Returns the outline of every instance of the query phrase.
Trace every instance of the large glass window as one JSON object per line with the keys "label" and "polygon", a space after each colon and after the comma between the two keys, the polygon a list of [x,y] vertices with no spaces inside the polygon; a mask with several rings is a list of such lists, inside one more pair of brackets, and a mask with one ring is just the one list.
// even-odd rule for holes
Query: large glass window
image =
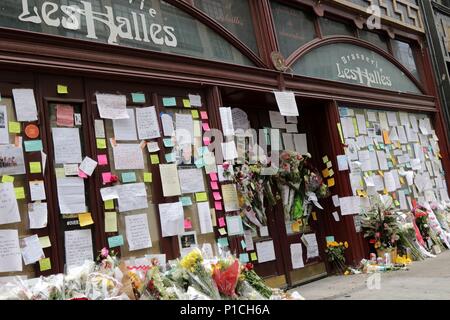
{"label": "large glass window", "polygon": [[248,0],[195,0],[194,2],[195,6],[217,21],[256,53],[258,53],[258,49],[253,26]]}
{"label": "large glass window", "polygon": [[314,39],[316,35],[313,16],[306,13],[298,9],[283,5],[272,0],[271,4],[279,46],[282,54],[287,57],[291,55],[296,50],[303,45]]}
{"label": "large glass window", "polygon": [[393,40],[391,43],[392,45],[393,55],[418,79],[419,79],[419,75],[418,71],[412,48],[410,44],[402,41],[397,40]]}
{"label": "large glass window", "polygon": [[367,41],[377,46],[386,51],[389,51],[387,42],[386,37],[378,33],[367,31],[369,30],[360,30],[359,33],[359,37],[363,40]]}
{"label": "large glass window", "polygon": [[321,31],[323,36],[342,35],[350,36],[354,36],[354,31],[351,25],[340,22],[326,18],[321,18],[319,19]]}

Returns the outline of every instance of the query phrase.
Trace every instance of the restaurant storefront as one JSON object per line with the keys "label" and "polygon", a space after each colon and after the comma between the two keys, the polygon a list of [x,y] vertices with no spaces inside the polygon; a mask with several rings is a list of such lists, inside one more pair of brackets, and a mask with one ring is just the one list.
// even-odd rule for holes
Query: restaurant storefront
{"label": "restaurant storefront", "polygon": [[[412,201],[447,201],[448,197],[445,172],[449,171],[447,132],[437,97],[419,11],[411,4],[405,4],[406,11],[415,16],[399,21],[387,10],[383,13],[381,30],[369,30],[364,23],[365,9],[349,1],[330,1],[323,4],[308,0],[286,1],[252,0],[53,0],[4,0],[0,5],[0,107],[1,153],[5,166],[1,168],[2,194],[6,200],[12,184],[20,216],[7,206],[8,217],[1,220],[0,245],[10,258],[0,257],[0,276],[21,275],[31,277],[61,272],[84,259],[93,259],[104,246],[119,250],[125,260],[145,263],[145,258],[176,259],[194,244],[212,256],[227,247],[244,262],[253,262],[257,271],[273,286],[292,285],[325,276],[330,269],[324,257],[326,237],[332,236],[339,241],[348,241],[347,262],[352,265],[368,255],[367,244],[359,229],[357,211],[337,207],[331,197],[320,201],[321,209],[316,207],[308,219],[293,219],[285,214],[281,199],[271,206],[265,198],[259,222],[241,215],[235,183],[225,172],[221,159],[238,165],[250,160],[245,150],[253,136],[248,131],[263,132],[259,144],[271,145],[272,152],[288,150],[311,154],[314,166],[320,171],[333,196],[366,198],[364,182],[368,175],[376,181],[389,174],[422,166],[432,188],[414,188],[403,175],[376,187],[378,192],[393,195],[400,210],[410,208]],[[38,235],[45,256],[25,265],[13,255],[14,240],[27,238]],[[291,91],[295,93],[300,117],[282,117],[279,112],[273,91]],[[127,105],[127,121],[103,108],[117,104]],[[179,144],[178,128],[187,128],[193,134],[188,143]],[[267,136],[276,128],[280,138],[279,149]],[[350,166],[359,160],[368,160],[369,166],[356,170]],[[221,130],[224,140],[209,139],[215,129]],[[345,154],[350,168],[345,169],[336,159]],[[94,170],[90,172],[86,156],[98,163]],[[235,156],[227,147],[231,141],[237,147]]]}

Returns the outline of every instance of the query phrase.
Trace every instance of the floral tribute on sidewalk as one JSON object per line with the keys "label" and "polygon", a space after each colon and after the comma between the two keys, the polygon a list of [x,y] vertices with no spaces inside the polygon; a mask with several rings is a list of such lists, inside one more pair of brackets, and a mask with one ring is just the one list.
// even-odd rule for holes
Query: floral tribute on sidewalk
{"label": "floral tribute on sidewalk", "polygon": [[70,269],[66,274],[59,274],[27,280],[17,279],[0,287],[0,300],[269,300],[293,300],[304,299],[296,292],[292,295],[281,290],[269,288],[253,269],[253,264],[242,264],[232,255],[222,258],[215,258],[211,260],[205,260],[200,250],[196,249],[192,251],[183,258],[169,262],[166,269],[158,264],[158,259],[153,259],[150,265],[127,265],[116,256],[115,252],[104,248],[99,255],[96,263],[92,261],[86,261],[82,266]]}

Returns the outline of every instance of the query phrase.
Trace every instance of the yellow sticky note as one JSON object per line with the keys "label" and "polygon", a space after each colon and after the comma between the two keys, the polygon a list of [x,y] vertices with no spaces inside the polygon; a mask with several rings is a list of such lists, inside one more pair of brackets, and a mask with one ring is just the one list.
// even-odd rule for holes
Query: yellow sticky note
{"label": "yellow sticky note", "polygon": [[199,192],[201,193],[197,193],[195,194],[196,198],[196,201],[199,202],[203,202],[208,201],[208,198],[206,192]]}
{"label": "yellow sticky note", "polygon": [[329,162],[328,156],[324,156],[322,159],[324,164],[327,164],[325,163]]}
{"label": "yellow sticky note", "polygon": [[64,178],[65,176],[65,169],[63,168],[55,168],[55,174],[57,178]]}
{"label": "yellow sticky note", "polygon": [[83,213],[78,215],[79,221],[80,226],[82,227],[94,224],[94,222],[92,218],[91,213]]}
{"label": "yellow sticky note", "polygon": [[152,154],[150,157],[151,161],[152,162],[150,163],[155,165],[160,163],[159,156],[157,154]]}
{"label": "yellow sticky note", "polygon": [[49,236],[45,236],[43,237],[39,237],[39,241],[42,249],[46,248],[51,247],[51,244]]}
{"label": "yellow sticky note", "polygon": [[6,175],[2,177],[2,183],[12,183],[14,182],[14,178],[15,177]]}
{"label": "yellow sticky note", "polygon": [[316,212],[312,211],[314,212],[311,213],[314,221],[317,221],[317,216]]}
{"label": "yellow sticky note", "polygon": [[15,194],[17,200],[25,199],[25,191],[23,187],[16,187],[18,188],[14,188]]}
{"label": "yellow sticky note", "polygon": [[300,224],[296,221],[294,221],[291,226],[292,231],[295,232],[300,232]]}
{"label": "yellow sticky note", "polygon": [[357,136],[359,136],[359,132],[356,118],[352,118],[353,125],[354,127],[356,137]]}
{"label": "yellow sticky note", "polygon": [[384,130],[383,133],[383,137],[385,145],[386,144],[390,144],[392,143],[389,136],[389,131]]}
{"label": "yellow sticky note", "polygon": [[218,229],[218,230],[220,234],[221,236],[222,234],[222,236],[227,234],[227,230],[226,232],[225,228],[222,228]]}
{"label": "yellow sticky note", "polygon": [[30,173],[35,174],[41,173],[42,171],[41,166],[41,162],[30,162],[29,167],[30,165]]}
{"label": "yellow sticky note", "polygon": [[19,134],[21,131],[21,126],[19,122],[15,122],[11,121],[9,123],[9,132],[11,133],[15,133]]}
{"label": "yellow sticky note", "polygon": [[257,261],[258,259],[256,252],[253,252],[249,255],[251,256],[251,260],[253,261]]}
{"label": "yellow sticky note", "polygon": [[384,177],[384,172],[382,170],[378,170],[379,175],[383,177]]}
{"label": "yellow sticky note", "polygon": [[190,100],[188,99],[183,99],[183,106],[186,108],[191,108]]}
{"label": "yellow sticky note", "polygon": [[329,170],[328,169],[324,169],[323,171],[322,169],[322,176],[325,178],[329,176]]}
{"label": "yellow sticky note", "polygon": [[96,139],[97,150],[98,149],[105,149],[107,148],[106,143],[106,139]]}
{"label": "yellow sticky note", "polygon": [[335,186],[335,179],[333,178],[331,178],[327,180],[328,187],[332,187]]}
{"label": "yellow sticky note", "polygon": [[342,128],[341,123],[337,123],[337,126],[339,134],[341,141],[342,144],[344,144],[344,140]]}
{"label": "yellow sticky note", "polygon": [[42,272],[44,271],[51,270],[51,262],[50,258],[46,258],[39,260],[40,271]]}
{"label": "yellow sticky note", "polygon": [[105,209],[108,210],[114,209],[114,200],[108,200],[104,202]]}
{"label": "yellow sticky note", "polygon": [[117,224],[117,213],[115,212],[105,212],[105,232],[116,232],[118,231]]}
{"label": "yellow sticky note", "polygon": [[68,86],[64,85],[57,85],[57,93],[60,94],[68,94]]}
{"label": "yellow sticky note", "polygon": [[335,174],[334,173],[333,169],[329,169],[329,171],[328,169],[329,177],[331,177]]}
{"label": "yellow sticky note", "polygon": [[199,119],[199,114],[198,110],[191,110],[191,112],[193,119]]}
{"label": "yellow sticky note", "polygon": [[399,177],[400,182],[401,184],[405,184],[405,181],[403,177]]}
{"label": "yellow sticky note", "polygon": [[146,172],[145,174],[144,172],[144,182],[147,183],[151,183],[152,181],[152,173],[150,173]]}

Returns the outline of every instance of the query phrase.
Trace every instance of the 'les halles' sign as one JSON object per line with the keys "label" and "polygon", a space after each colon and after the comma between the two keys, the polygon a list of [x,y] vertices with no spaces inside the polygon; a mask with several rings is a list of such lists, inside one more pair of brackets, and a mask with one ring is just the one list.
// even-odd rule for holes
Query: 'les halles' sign
{"label": "'les halles' sign", "polygon": [[107,26],[109,33],[106,40],[110,44],[118,44],[120,39],[124,39],[148,43],[152,43],[160,46],[177,47],[178,43],[175,33],[175,29],[171,26],[164,25],[152,21],[158,19],[159,12],[152,8],[144,10],[144,1],[142,1],[139,10],[131,10],[127,12],[127,17],[116,15],[112,6],[104,6],[104,12],[98,12],[94,10],[91,2],[85,1],[79,1],[79,5],[62,5],[49,1],[45,1],[38,5],[29,5],[28,0],[21,0],[22,4],[22,11],[18,18],[21,22],[41,25],[44,24],[51,27],[82,31],[82,22],[85,22],[85,37],[88,39],[98,40],[99,25]]}

